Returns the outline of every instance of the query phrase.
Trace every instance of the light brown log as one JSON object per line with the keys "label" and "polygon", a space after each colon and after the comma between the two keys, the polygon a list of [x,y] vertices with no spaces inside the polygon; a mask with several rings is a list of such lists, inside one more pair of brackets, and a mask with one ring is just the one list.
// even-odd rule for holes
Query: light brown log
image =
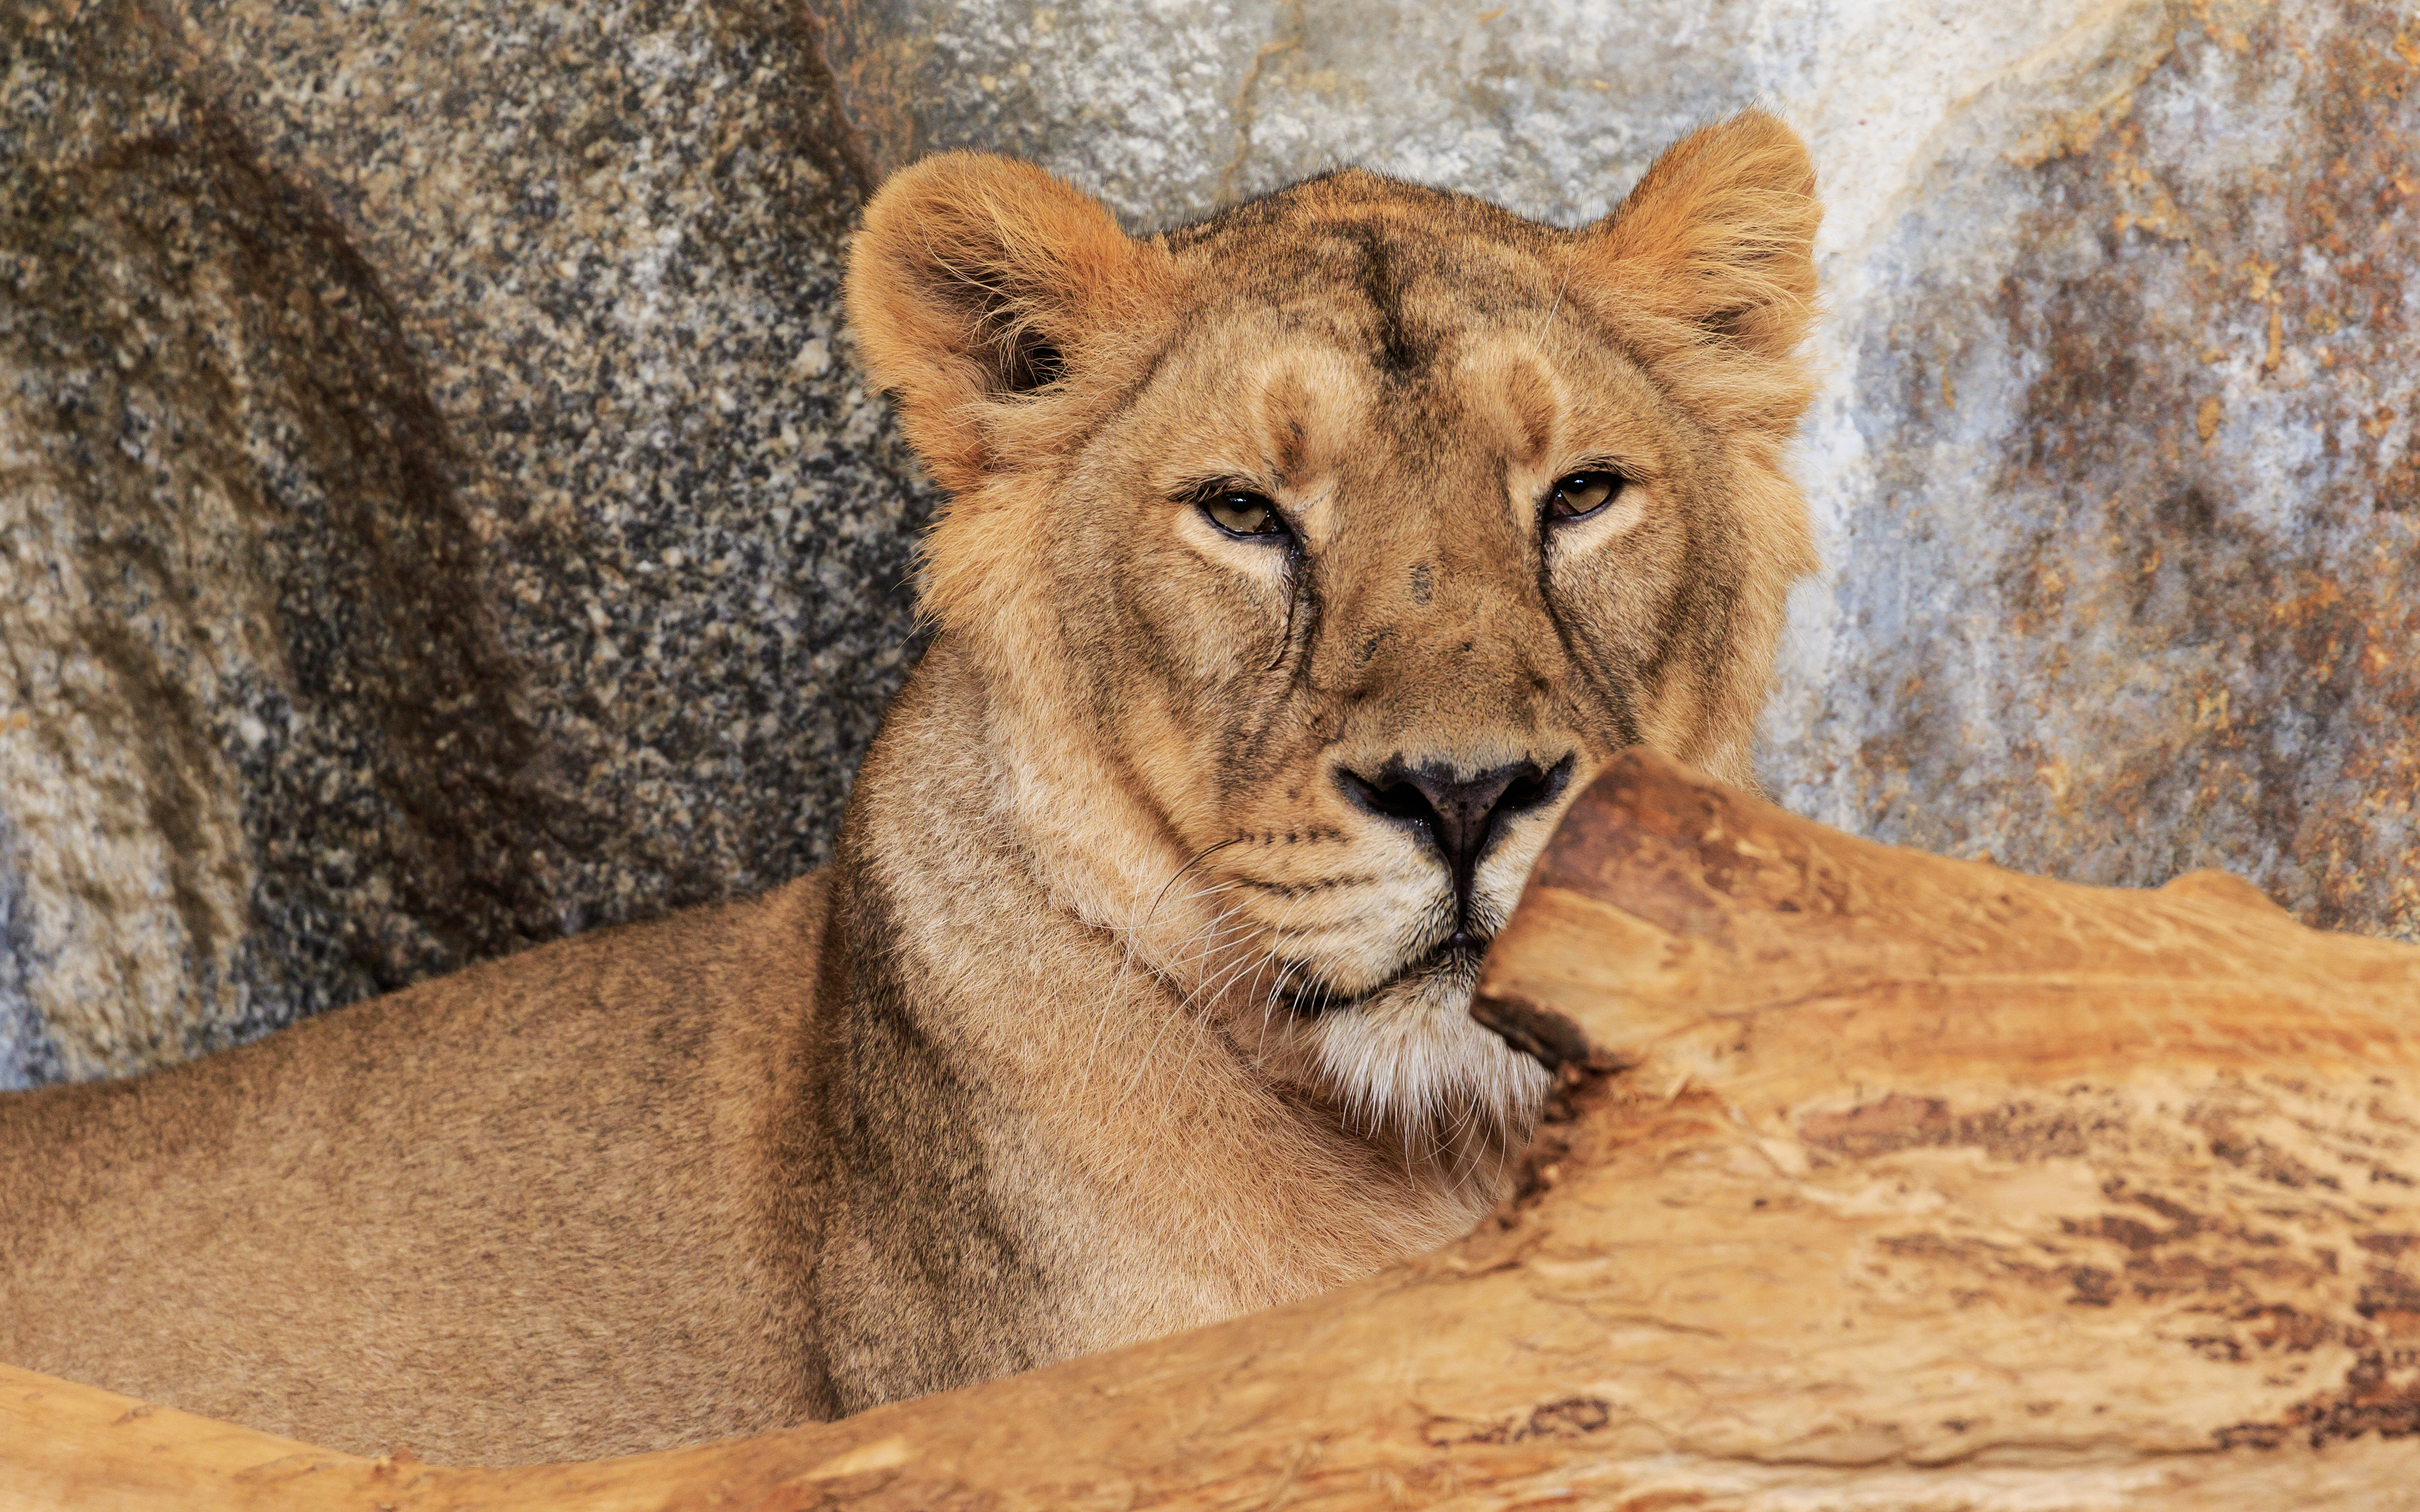
{"label": "light brown log", "polygon": [[2202,873],[2148,894],[2080,887],[1856,841],[1635,754],[1582,797],[1490,958],[1481,1015],[1569,1062],[1520,1195],[1469,1240],[1343,1291],[1234,1322],[822,1426],[598,1465],[453,1471],[329,1454],[14,1371],[0,1372],[0,1505],[341,1508],[595,1507],[928,1508],[1551,1506],[1783,1508],[2390,1507],[2420,1505],[2420,949],[2304,930],[2240,882]]}

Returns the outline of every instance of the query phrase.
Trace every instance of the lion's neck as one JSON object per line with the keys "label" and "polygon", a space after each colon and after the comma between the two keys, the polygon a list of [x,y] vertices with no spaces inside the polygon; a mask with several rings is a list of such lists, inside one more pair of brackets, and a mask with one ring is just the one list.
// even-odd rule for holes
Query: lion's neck
{"label": "lion's neck", "polygon": [[1047,1321],[1034,1358],[1009,1361],[1010,1368],[1263,1307],[1351,1280],[1466,1230],[1494,1196],[1348,1129],[1339,1117],[1269,1082],[1156,975],[1133,966],[1123,940],[1057,897],[1033,862],[1037,844],[994,799],[1005,781],[978,678],[938,644],[899,701],[861,777],[839,865],[837,929],[847,965],[847,1016],[863,1056],[911,1043],[935,1062],[919,1073],[956,1090],[924,1116],[949,1125],[929,1132],[983,1190],[983,1222],[1007,1233],[1026,1278],[1004,1311]]}

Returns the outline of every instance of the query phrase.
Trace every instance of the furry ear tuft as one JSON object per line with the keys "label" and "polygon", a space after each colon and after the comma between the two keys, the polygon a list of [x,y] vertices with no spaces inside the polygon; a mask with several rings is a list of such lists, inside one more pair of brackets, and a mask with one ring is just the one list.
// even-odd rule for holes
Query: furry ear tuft
{"label": "furry ear tuft", "polygon": [[1811,396],[1812,382],[1796,354],[1817,314],[1812,244],[1822,215],[1809,155],[1796,132],[1767,112],[1751,110],[1691,135],[1665,151],[1615,211],[1579,234],[1589,280],[1612,309],[1646,317],[1627,322],[1650,364],[1668,368],[1683,392],[1742,422],[1788,430]]}
{"label": "furry ear tuft", "polygon": [[1060,383],[1099,332],[1146,307],[1165,270],[1165,253],[1124,235],[1101,204],[1032,164],[984,154],[950,153],[924,160],[891,177],[870,204],[850,252],[846,300],[859,348],[878,384],[896,394],[909,439],[943,486],[960,491],[979,482],[996,464],[987,410],[1030,399]]}

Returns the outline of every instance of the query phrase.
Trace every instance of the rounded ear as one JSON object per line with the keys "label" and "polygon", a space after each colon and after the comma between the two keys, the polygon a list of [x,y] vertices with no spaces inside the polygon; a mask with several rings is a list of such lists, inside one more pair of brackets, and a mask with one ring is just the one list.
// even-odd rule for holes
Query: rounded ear
{"label": "rounded ear", "polygon": [[993,464],[989,410],[1051,389],[1089,347],[1150,304],[1166,281],[1166,253],[1125,235],[1100,203],[1031,163],[985,154],[953,152],[924,160],[891,177],[869,205],[849,255],[847,303],[856,342],[877,384],[896,395],[909,440],[944,486],[961,490],[981,480]]}
{"label": "rounded ear", "polygon": [[1575,270],[1616,310],[1646,317],[1630,322],[1642,354],[1699,403],[1748,422],[1788,430],[1812,393],[1812,378],[1796,354],[1817,314],[1813,240],[1823,215],[1808,151],[1792,129],[1764,111],[1752,110],[1696,132],[1665,151],[1613,213],[1579,233],[1585,271]]}

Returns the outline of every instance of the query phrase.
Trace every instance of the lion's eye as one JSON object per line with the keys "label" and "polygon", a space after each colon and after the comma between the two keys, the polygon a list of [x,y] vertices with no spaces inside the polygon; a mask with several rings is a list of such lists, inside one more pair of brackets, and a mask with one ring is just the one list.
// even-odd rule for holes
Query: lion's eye
{"label": "lion's eye", "polygon": [[1212,522],[1228,534],[1247,538],[1270,539],[1285,535],[1286,529],[1273,502],[1264,497],[1246,491],[1231,490],[1216,494],[1202,501],[1199,508]]}
{"label": "lion's eye", "polygon": [[1610,471],[1591,470],[1566,475],[1556,482],[1544,507],[1544,515],[1548,519],[1561,521],[1575,520],[1595,514],[1619,494],[1627,480]]}

